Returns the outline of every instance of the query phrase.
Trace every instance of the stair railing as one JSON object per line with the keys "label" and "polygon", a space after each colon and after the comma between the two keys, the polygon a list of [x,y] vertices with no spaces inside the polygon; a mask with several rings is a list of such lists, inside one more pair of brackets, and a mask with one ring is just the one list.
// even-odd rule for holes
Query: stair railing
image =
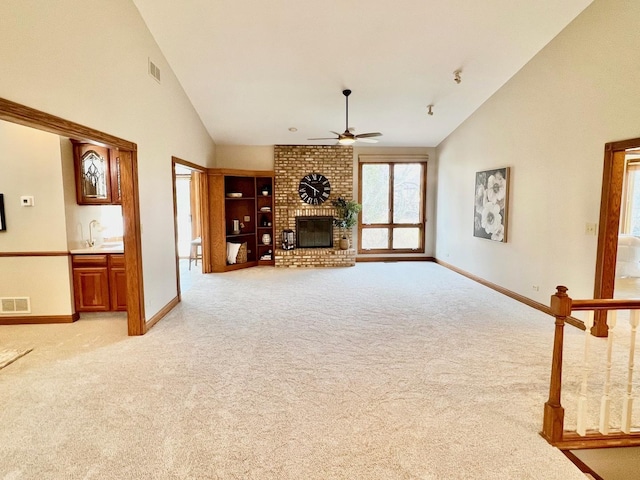
{"label": "stair railing", "polygon": [[[549,443],[564,450],[586,448],[633,446],[640,446],[640,429],[632,425],[634,397],[634,368],[637,330],[640,323],[640,300],[599,299],[573,300],[568,296],[566,287],[558,285],[556,293],[551,297],[550,309],[555,318],[555,326],[549,396],[544,406],[543,426],[541,434]],[[561,403],[563,379],[564,327],[569,317],[574,326],[576,321],[570,314],[577,311],[585,311],[589,315],[584,323],[585,331],[584,346],[576,409],[576,429],[565,430],[565,409]],[[599,415],[597,421],[588,414],[589,395],[597,387],[589,384],[593,373],[599,367],[602,378]],[[617,311],[629,310],[629,335],[622,344],[627,351],[620,353],[620,346],[615,344],[622,334],[616,331],[617,321]],[[608,334],[606,339],[592,339],[591,331],[595,311],[605,311]],[[623,382],[617,389],[612,389],[612,373],[615,360],[619,361],[625,358],[624,379],[616,378],[616,383]],[[606,342],[606,345],[597,345],[605,349],[604,358],[593,360],[593,341]],[[620,424],[612,426],[612,405],[621,406]],[[623,392],[621,396],[616,395],[617,390]]]}

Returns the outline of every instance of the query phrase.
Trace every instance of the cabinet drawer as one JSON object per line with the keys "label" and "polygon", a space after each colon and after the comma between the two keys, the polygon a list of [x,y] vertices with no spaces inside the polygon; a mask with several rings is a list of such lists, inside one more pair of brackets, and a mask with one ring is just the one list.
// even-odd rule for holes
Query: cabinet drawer
{"label": "cabinet drawer", "polygon": [[109,257],[109,263],[110,267],[124,267],[125,263],[124,256],[124,254],[110,254]]}
{"label": "cabinet drawer", "polygon": [[81,265],[96,266],[107,266],[107,255],[97,254],[90,254],[88,255],[72,255],[72,265],[75,266]]}

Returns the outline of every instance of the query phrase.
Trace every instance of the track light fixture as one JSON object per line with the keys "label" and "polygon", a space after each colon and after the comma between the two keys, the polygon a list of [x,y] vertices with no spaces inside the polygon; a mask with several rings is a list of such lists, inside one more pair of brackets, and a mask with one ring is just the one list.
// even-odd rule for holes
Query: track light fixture
{"label": "track light fixture", "polygon": [[433,111],[433,109],[434,105],[432,104],[430,105],[428,105],[427,110],[428,108],[427,114],[431,116],[434,114]]}
{"label": "track light fixture", "polygon": [[461,82],[461,70],[457,70],[453,72],[454,77],[454,81],[458,84],[462,83]]}

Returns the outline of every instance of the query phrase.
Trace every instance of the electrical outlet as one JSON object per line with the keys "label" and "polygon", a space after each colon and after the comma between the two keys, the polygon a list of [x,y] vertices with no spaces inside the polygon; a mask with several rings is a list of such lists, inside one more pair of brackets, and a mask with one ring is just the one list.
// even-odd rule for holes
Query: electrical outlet
{"label": "electrical outlet", "polygon": [[248,222],[246,223],[250,222],[250,216],[246,215],[248,216],[244,216],[244,222]]}
{"label": "electrical outlet", "polygon": [[598,226],[597,223],[586,223],[585,231],[585,235],[596,236],[597,234],[597,230]]}
{"label": "electrical outlet", "polygon": [[539,290],[539,286],[537,285],[533,285],[532,288],[534,291],[538,292]]}

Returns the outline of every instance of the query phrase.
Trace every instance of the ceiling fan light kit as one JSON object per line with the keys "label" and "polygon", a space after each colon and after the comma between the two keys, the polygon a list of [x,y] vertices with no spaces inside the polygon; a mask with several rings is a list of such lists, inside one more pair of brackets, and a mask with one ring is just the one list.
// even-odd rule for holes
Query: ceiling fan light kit
{"label": "ceiling fan light kit", "polygon": [[353,128],[349,128],[348,121],[348,97],[352,92],[348,89],[341,91],[345,97],[346,105],[346,120],[345,131],[341,133],[330,131],[338,137],[309,138],[308,140],[337,140],[339,145],[352,145],[357,141],[361,141],[367,143],[377,143],[378,140],[375,138],[383,135],[378,132],[373,132],[361,134],[353,134]]}

